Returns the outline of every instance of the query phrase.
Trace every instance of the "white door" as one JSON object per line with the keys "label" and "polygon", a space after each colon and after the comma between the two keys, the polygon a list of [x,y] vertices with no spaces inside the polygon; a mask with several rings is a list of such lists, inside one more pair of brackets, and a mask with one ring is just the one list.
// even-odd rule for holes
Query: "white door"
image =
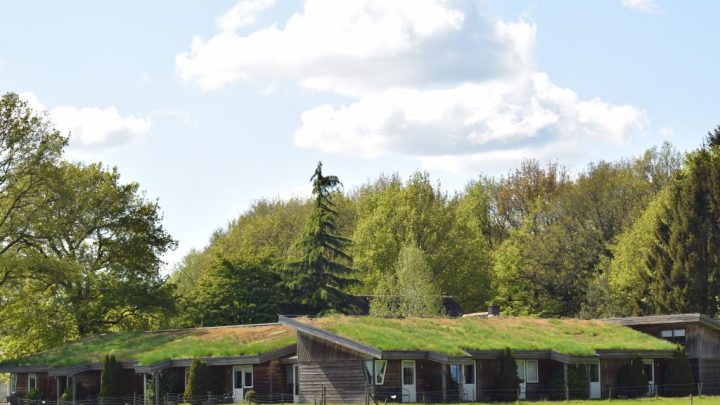
{"label": "white door", "polygon": [[245,392],[253,387],[253,370],[251,365],[246,366],[237,366],[233,367],[233,402],[238,403],[243,401]]}
{"label": "white door", "polygon": [[402,360],[402,402],[409,402],[413,403],[417,401],[416,396],[416,377],[415,360]]}
{"label": "white door", "polygon": [[463,394],[464,398],[463,399],[469,402],[476,402],[476,370],[475,363],[474,360],[472,364],[467,364],[463,365]]}
{"label": "white door", "polygon": [[645,359],[644,362],[644,372],[648,379],[648,395],[654,395],[655,391],[655,380],[654,359]]}
{"label": "white door", "polygon": [[520,380],[519,387],[519,395],[518,399],[522,400],[526,399],[526,387],[525,360],[517,360],[517,373]]}
{"label": "white door", "polygon": [[600,369],[599,364],[588,364],[589,386],[589,399],[601,399],[601,390]]}
{"label": "white door", "polygon": [[294,403],[298,403],[299,401],[299,369],[297,364],[292,365],[293,377],[293,399]]}

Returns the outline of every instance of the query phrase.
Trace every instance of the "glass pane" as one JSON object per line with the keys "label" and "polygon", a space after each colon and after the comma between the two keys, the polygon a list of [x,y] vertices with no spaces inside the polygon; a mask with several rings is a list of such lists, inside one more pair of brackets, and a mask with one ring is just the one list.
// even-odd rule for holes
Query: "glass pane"
{"label": "glass pane", "polygon": [[517,374],[519,379],[523,382],[525,381],[525,361],[523,360],[519,360],[515,363],[517,363]]}
{"label": "glass pane", "polygon": [[475,374],[474,365],[470,364],[471,365],[465,365],[464,368],[464,383],[467,384],[474,384],[475,382]]}
{"label": "glass pane", "polygon": [[373,383],[372,376],[374,372],[373,370],[373,366],[374,362],[371,360],[367,361],[365,361],[365,370],[366,380],[368,385],[372,385]]}
{"label": "glass pane", "polygon": [[384,377],[387,364],[387,360],[379,360],[375,362],[376,384],[381,386],[384,382]]}
{"label": "glass pane", "polygon": [[537,383],[538,381],[538,362],[535,360],[528,360],[526,363],[526,370],[527,382],[532,383]]}
{"label": "glass pane", "polygon": [[17,382],[17,374],[12,374],[11,377],[10,393],[14,393],[16,392]]}
{"label": "glass pane", "polygon": [[235,374],[234,383],[234,388],[237,389],[241,389],[242,387],[242,382],[243,374],[241,370],[237,370],[233,373]]}
{"label": "glass pane", "polygon": [[644,367],[644,372],[649,381],[653,381],[653,368],[652,364],[645,364]]}
{"label": "glass pane", "polygon": [[450,365],[450,373],[451,381],[459,384],[461,381],[461,374],[460,376],[461,370],[460,365]]}
{"label": "glass pane", "polygon": [[414,385],[415,383],[414,370],[414,365],[411,363],[403,363],[403,384],[406,385]]}
{"label": "glass pane", "polygon": [[253,385],[253,374],[251,369],[249,370],[245,370],[244,375],[244,387],[247,388],[251,388]]}
{"label": "glass pane", "polygon": [[672,336],[672,331],[670,330],[662,330],[661,333],[661,337],[664,338],[671,338]]}
{"label": "glass pane", "polygon": [[589,365],[590,375],[590,381],[593,382],[599,382],[599,366],[596,364],[591,364]]}
{"label": "glass pane", "polygon": [[674,338],[675,337],[685,337],[685,329],[677,329],[673,331]]}
{"label": "glass pane", "polygon": [[293,368],[294,372],[294,395],[299,395],[299,370],[298,366],[294,366]]}
{"label": "glass pane", "polygon": [[28,387],[29,389],[33,389],[37,388],[36,374],[29,374],[28,377]]}

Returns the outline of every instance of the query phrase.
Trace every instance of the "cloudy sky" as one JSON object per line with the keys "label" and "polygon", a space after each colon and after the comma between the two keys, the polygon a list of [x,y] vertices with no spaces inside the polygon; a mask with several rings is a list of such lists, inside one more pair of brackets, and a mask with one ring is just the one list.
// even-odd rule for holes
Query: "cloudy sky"
{"label": "cloudy sky", "polygon": [[34,107],[47,110],[59,129],[73,133],[67,158],[118,166],[125,181],[139,181],[149,198],[159,198],[168,230],[180,241],[180,248],[165,259],[174,264],[190,249],[204,247],[211,232],[242,212],[256,199],[307,193],[311,174],[318,159],[350,189],[383,173],[427,170],[449,190],[458,190],[479,174],[502,175],[524,158],[561,162],[577,172],[594,160],[633,156],[667,139],[683,151],[699,147],[706,132],[720,123],[720,87],[718,50],[720,2],[647,0],[572,1],[280,0],[212,1],[28,1],[0,2],[0,90],[20,93]]}

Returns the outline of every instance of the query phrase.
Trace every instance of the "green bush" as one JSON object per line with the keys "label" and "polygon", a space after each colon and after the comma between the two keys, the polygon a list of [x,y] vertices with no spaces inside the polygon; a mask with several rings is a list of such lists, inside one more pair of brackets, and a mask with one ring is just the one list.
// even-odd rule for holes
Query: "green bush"
{"label": "green bush", "polygon": [[514,401],[518,399],[518,394],[519,384],[521,381],[517,374],[517,363],[509,348],[506,348],[502,357],[496,380],[496,392],[494,396],[496,400],[503,401]]}
{"label": "green bush", "polygon": [[616,392],[618,397],[636,398],[647,394],[649,381],[644,371],[644,363],[642,358],[638,356],[630,360],[628,364],[624,366],[618,371],[616,384],[618,388]]}
{"label": "green bush", "polygon": [[101,383],[99,395],[102,398],[110,398],[122,396],[126,390],[125,374],[120,363],[116,359],[114,355],[106,355],[104,362],[103,369],[101,373]]}
{"label": "green bush", "polygon": [[184,395],[185,401],[193,403],[199,403],[198,398],[207,394],[207,392],[212,390],[212,385],[210,371],[207,365],[196,358],[192,362],[189,372],[188,378],[188,382],[185,388]]}
{"label": "green bush", "polygon": [[254,403],[255,394],[255,390],[253,389],[251,389],[246,392],[245,391],[244,400],[247,402],[251,404]]}
{"label": "green bush", "polygon": [[63,401],[71,401],[72,399],[72,395],[70,391],[66,389],[62,394],[60,397],[60,400]]}
{"label": "green bush", "polygon": [[26,399],[37,400],[37,399],[41,399],[42,395],[42,393],[39,389],[35,388],[31,388],[26,395]]}
{"label": "green bush", "polygon": [[674,353],[672,359],[665,369],[664,378],[661,392],[663,396],[676,397],[687,396],[695,392],[695,385],[690,362],[684,350],[679,346]]}

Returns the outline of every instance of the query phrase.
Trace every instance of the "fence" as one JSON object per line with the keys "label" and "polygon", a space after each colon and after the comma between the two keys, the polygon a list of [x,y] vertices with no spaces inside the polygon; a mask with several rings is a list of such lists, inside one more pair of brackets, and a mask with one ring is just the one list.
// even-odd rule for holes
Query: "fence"
{"label": "fence", "polygon": [[[444,403],[461,403],[473,399],[477,403],[500,402],[512,402],[519,398],[529,402],[534,401],[563,401],[569,399],[589,399],[590,393],[588,388],[577,389],[552,387],[536,385],[528,386],[526,390],[514,389],[504,390],[479,388],[474,394],[475,398],[469,397],[472,393],[462,390],[416,391],[415,396],[416,402],[425,404]],[[620,386],[608,385],[602,386],[597,394],[604,399],[657,396],[671,396],[681,393],[686,396],[720,395],[720,381],[681,385],[668,385]],[[132,394],[127,396],[108,398],[85,398],[74,401],[58,401],[54,399],[30,399],[13,397],[5,404],[12,405],[155,405],[155,399]],[[196,405],[215,405],[230,404],[244,401],[236,400],[231,393],[204,395],[185,399],[180,393],[167,393],[158,398],[158,404],[165,405],[191,404]],[[391,402],[408,402],[411,393],[403,389],[391,389],[372,393],[369,389],[363,405],[379,405]],[[288,404],[293,402],[293,395],[280,393],[270,394],[255,393],[250,400],[254,404]],[[314,405],[327,405],[324,395],[309,401]]]}

